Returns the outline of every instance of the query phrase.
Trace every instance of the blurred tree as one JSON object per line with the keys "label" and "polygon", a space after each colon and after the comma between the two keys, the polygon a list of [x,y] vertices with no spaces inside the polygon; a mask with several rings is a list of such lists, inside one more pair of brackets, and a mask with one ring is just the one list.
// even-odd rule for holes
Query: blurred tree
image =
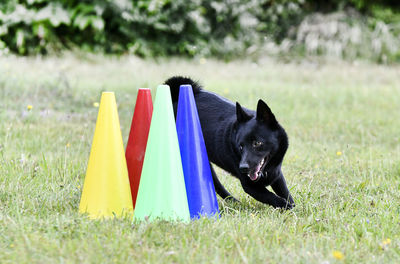
{"label": "blurred tree", "polygon": [[53,53],[65,49],[78,48],[87,51],[121,54],[130,53],[146,57],[165,55],[210,56],[229,58],[244,54],[248,48],[260,45],[267,39],[278,44],[285,39],[294,38],[297,27],[306,15],[316,11],[327,12],[341,10],[350,6],[372,17],[371,24],[381,21],[386,23],[399,22],[398,2],[394,0],[349,0],[293,0],[190,0],[99,0],[95,1],[83,0],[1,0],[0,5],[0,52],[11,52],[23,55]]}

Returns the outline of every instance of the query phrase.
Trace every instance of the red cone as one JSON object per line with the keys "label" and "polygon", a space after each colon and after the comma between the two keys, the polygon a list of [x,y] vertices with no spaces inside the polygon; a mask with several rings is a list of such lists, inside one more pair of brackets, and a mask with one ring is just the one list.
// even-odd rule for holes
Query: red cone
{"label": "red cone", "polygon": [[152,115],[153,107],[150,88],[140,88],[138,92],[130,133],[126,149],[126,157],[128,170],[132,196],[133,208],[135,208],[136,200],[145,153]]}

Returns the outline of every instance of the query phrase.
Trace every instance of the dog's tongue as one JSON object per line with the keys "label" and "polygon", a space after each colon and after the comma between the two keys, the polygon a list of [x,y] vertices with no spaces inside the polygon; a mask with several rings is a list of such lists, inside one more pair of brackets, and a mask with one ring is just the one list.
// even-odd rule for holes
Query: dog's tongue
{"label": "dog's tongue", "polygon": [[249,174],[250,179],[253,181],[257,180],[258,178],[258,173],[256,172]]}
{"label": "dog's tongue", "polygon": [[263,163],[259,163],[256,168],[256,170],[252,173],[249,174],[250,179],[254,181],[258,179],[259,178],[259,174],[262,164]]}

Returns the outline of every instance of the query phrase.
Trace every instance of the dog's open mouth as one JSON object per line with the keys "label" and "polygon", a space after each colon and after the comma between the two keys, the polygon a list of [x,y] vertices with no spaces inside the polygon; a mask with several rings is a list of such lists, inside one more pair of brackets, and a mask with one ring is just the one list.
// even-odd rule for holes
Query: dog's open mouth
{"label": "dog's open mouth", "polygon": [[258,181],[263,174],[263,171],[267,163],[269,155],[268,155],[260,161],[257,165],[254,170],[247,174],[249,178],[253,181]]}

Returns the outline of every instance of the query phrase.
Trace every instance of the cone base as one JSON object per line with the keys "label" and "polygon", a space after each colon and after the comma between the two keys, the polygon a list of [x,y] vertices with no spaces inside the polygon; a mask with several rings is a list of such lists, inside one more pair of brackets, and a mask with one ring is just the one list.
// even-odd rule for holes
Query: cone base
{"label": "cone base", "polygon": [[105,220],[117,218],[131,218],[133,215],[133,210],[128,209],[119,213],[111,212],[100,212],[96,214],[97,213],[91,213],[86,210],[79,210],[79,213],[86,215],[89,219],[93,220],[98,219],[105,219]]}

